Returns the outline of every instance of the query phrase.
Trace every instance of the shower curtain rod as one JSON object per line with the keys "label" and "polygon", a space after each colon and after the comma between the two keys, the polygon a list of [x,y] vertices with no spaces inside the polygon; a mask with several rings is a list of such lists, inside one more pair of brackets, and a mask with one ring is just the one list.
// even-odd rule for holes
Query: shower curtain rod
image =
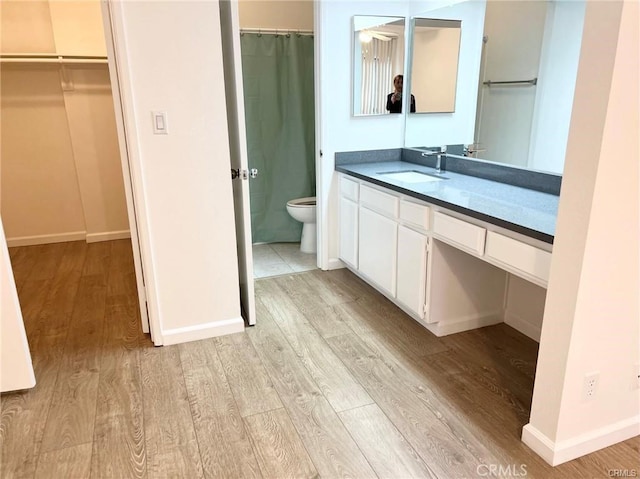
{"label": "shower curtain rod", "polygon": [[267,28],[241,28],[240,33],[272,34],[279,35],[295,34],[302,35],[312,35],[314,34],[313,30],[288,29],[286,28],[281,29]]}
{"label": "shower curtain rod", "polygon": [[66,64],[75,63],[81,63],[85,64],[92,63],[107,63],[107,56],[79,56],[67,55],[45,54],[2,54],[0,57],[0,62],[5,63],[62,63]]}

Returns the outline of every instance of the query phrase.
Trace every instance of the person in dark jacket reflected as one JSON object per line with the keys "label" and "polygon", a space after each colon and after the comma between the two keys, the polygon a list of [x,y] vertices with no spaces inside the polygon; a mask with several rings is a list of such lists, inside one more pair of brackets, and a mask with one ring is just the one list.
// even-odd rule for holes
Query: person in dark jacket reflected
{"label": "person in dark jacket reflected", "polygon": [[[390,93],[387,97],[387,102],[386,109],[391,113],[402,113],[402,103],[403,81],[403,75],[396,75],[393,80],[394,88],[394,92]],[[416,109],[415,103],[415,99],[414,95],[411,95],[410,104],[410,112],[415,113]]]}

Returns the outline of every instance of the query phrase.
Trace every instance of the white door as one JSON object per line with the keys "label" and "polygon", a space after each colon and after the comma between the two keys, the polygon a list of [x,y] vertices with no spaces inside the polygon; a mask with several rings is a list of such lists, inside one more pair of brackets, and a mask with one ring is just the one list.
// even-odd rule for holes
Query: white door
{"label": "white door", "polygon": [[403,246],[398,249],[397,266],[397,299],[417,315],[420,319],[424,319],[427,267],[427,237],[423,234],[414,231],[404,226],[399,226],[398,237],[398,243]]}
{"label": "white door", "polygon": [[340,259],[347,263],[358,270],[358,204],[346,198],[342,197],[340,199],[340,252]]}
{"label": "white door", "polygon": [[389,294],[392,298],[396,296],[397,222],[385,217],[366,208],[360,207],[359,214],[359,271]]}
{"label": "white door", "polygon": [[31,357],[12,269],[9,254],[1,220],[0,218],[0,330],[2,334],[0,334],[0,392],[32,388],[36,383]]}
{"label": "white door", "polygon": [[233,189],[240,286],[240,293],[243,317],[249,325],[255,325],[256,321],[254,284],[249,186],[250,180],[257,172],[249,172],[245,124],[240,37],[238,6],[237,2],[220,1],[220,11],[224,69],[231,158],[231,169],[236,171],[237,175],[233,181]]}

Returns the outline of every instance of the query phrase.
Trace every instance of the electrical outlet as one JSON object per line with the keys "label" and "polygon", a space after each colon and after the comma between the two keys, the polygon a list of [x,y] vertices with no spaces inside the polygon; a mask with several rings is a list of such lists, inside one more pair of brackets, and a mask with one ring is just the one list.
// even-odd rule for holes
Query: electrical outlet
{"label": "electrical outlet", "polygon": [[596,394],[599,380],[599,372],[594,372],[589,374],[585,375],[583,385],[583,401],[588,401],[594,399]]}

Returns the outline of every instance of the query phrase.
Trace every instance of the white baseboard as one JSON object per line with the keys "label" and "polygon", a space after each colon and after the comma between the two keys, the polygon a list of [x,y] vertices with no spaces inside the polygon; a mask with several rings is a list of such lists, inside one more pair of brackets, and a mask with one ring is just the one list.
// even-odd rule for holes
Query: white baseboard
{"label": "white baseboard", "polygon": [[514,314],[507,310],[505,311],[504,322],[518,331],[523,334],[530,338],[539,343],[541,335],[541,327],[534,325],[522,318]]}
{"label": "white baseboard", "polygon": [[129,230],[124,230],[120,231],[105,232],[99,233],[86,234],[86,242],[89,243],[116,240],[123,239],[127,239],[131,237]]}
{"label": "white baseboard", "polygon": [[524,425],[522,433],[522,441],[548,463],[553,466],[561,464],[604,448],[631,438],[640,435],[640,415],[639,415],[578,436],[574,438],[555,443],[531,424]]}
{"label": "white baseboard", "polygon": [[8,247],[29,246],[35,245],[56,243],[76,241],[85,240],[86,236],[86,231],[77,231],[75,232],[63,233],[59,234],[41,235],[27,236],[21,237],[7,238],[7,243]]}
{"label": "white baseboard", "polygon": [[242,317],[207,323],[199,325],[166,330],[161,332],[162,340],[162,345],[170,345],[205,339],[244,331],[244,321]]}
{"label": "white baseboard", "polygon": [[88,234],[84,231],[79,231],[67,233],[44,235],[38,235],[21,237],[7,238],[7,243],[8,247],[28,246],[46,244],[76,241],[85,241],[89,243],[122,239],[126,239],[131,237],[129,229],[128,230],[116,231]]}
{"label": "white baseboard", "polygon": [[332,270],[345,268],[345,265],[340,259],[336,258],[332,258],[328,260],[327,270]]}
{"label": "white baseboard", "polygon": [[503,322],[502,311],[498,311],[494,313],[485,314],[481,316],[477,316],[437,322],[433,323],[421,323],[430,331],[434,334],[439,337],[492,325],[501,323]]}

